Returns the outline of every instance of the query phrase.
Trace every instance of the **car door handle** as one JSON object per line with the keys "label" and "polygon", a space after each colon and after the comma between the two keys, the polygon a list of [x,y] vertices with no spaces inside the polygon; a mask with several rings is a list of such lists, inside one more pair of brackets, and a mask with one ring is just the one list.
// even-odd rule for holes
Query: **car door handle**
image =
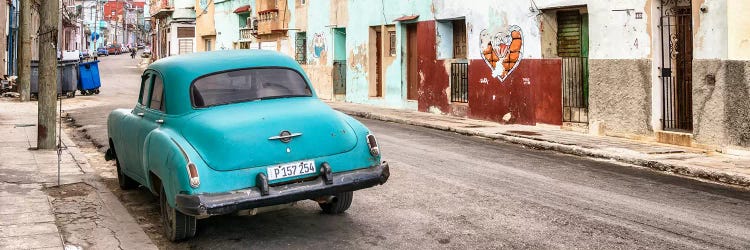
{"label": "car door handle", "polygon": [[142,112],[136,113],[137,116],[143,117],[144,115],[144,113]]}
{"label": "car door handle", "polygon": [[159,124],[163,124],[164,122],[164,120],[163,119],[159,119],[154,121]]}

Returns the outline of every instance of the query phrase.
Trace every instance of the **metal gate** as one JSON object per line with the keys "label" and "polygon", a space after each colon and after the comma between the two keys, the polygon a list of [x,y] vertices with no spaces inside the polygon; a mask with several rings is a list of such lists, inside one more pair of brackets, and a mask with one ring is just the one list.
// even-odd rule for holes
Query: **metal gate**
{"label": "metal gate", "polygon": [[333,83],[334,95],[346,95],[346,60],[333,60]]}
{"label": "metal gate", "polygon": [[586,71],[588,64],[588,58],[584,57],[562,57],[562,73],[563,109],[563,122],[569,122],[588,123],[588,88],[585,80],[587,79]]}
{"label": "metal gate", "polygon": [[468,63],[451,63],[451,85],[450,87],[451,91],[451,101],[453,102],[468,103]]}
{"label": "metal gate", "polygon": [[663,0],[660,7],[661,11],[660,27],[662,38],[662,56],[661,75],[663,91],[663,109],[662,122],[664,130],[692,131],[692,58],[693,50],[691,0]]}

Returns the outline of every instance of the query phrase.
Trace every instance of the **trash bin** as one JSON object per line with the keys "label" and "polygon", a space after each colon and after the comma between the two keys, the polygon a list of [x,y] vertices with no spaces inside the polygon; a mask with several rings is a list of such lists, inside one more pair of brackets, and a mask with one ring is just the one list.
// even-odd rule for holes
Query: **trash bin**
{"label": "trash bin", "polygon": [[67,61],[62,61],[58,63],[58,76],[62,86],[62,92],[66,94],[66,96],[71,97],[75,97],[75,93],[77,89],[78,75],[78,60],[71,60]]}
{"label": "trash bin", "polygon": [[[75,97],[76,85],[78,80],[76,70],[77,61],[73,60],[74,61],[58,61],[57,74],[57,95],[64,95],[68,97]],[[37,98],[39,91],[39,62],[36,60],[31,60],[30,90],[32,98]]]}
{"label": "trash bin", "polygon": [[101,86],[101,82],[98,67],[98,59],[90,62],[86,62],[78,64],[78,70],[79,74],[78,83],[78,88],[84,96],[85,95],[98,94]]}

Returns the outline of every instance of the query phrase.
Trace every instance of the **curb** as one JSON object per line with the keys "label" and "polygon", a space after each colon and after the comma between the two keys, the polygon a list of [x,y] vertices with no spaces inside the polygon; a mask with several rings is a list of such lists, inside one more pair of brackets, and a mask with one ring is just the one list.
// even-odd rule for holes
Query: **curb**
{"label": "curb", "polygon": [[678,175],[712,181],[746,188],[750,188],[750,176],[737,173],[720,172],[714,169],[685,164],[670,163],[665,161],[646,159],[640,157],[619,155],[601,150],[587,148],[575,145],[566,145],[543,140],[530,139],[517,136],[512,136],[505,134],[492,134],[474,131],[463,128],[455,128],[395,117],[367,112],[336,109],[348,115],[370,119],[404,124],[424,127],[439,130],[453,132],[464,135],[473,136],[477,136],[491,139],[502,140],[507,142],[531,147],[536,149],[551,150],[567,154],[596,158],[606,159],[610,159],[625,163],[649,168],[655,170],[672,173]]}

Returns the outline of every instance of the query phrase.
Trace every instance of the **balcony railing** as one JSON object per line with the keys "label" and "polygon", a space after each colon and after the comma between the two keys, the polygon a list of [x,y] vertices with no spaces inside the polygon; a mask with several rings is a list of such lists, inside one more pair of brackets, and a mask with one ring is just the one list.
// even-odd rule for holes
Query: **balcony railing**
{"label": "balcony railing", "polygon": [[239,33],[239,40],[242,41],[249,41],[253,39],[254,37],[254,33],[257,34],[257,31],[253,29],[249,28],[240,28]]}

